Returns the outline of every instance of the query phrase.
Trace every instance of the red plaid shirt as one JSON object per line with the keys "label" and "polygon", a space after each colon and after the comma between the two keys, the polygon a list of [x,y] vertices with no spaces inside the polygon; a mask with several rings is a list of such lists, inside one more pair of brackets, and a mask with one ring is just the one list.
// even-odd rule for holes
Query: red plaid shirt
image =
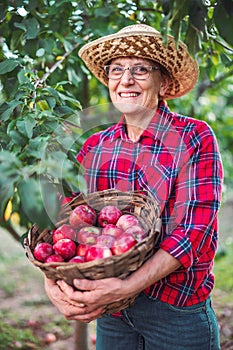
{"label": "red plaid shirt", "polygon": [[154,284],[144,291],[148,294],[172,305],[183,306],[190,306],[206,299],[212,291],[214,284],[214,276],[212,272],[213,260],[217,247],[218,236],[217,215],[220,206],[223,171],[218,146],[212,131],[205,122],[172,113],[163,101],[159,107],[149,126],[143,133],[138,142],[132,142],[127,136],[123,116],[117,124],[88,138],[76,158],[85,167],[85,177],[89,192],[99,191],[114,188],[125,191],[134,190],[145,190],[150,191],[161,206],[162,232],[160,247],[169,253],[181,263],[182,267]]}

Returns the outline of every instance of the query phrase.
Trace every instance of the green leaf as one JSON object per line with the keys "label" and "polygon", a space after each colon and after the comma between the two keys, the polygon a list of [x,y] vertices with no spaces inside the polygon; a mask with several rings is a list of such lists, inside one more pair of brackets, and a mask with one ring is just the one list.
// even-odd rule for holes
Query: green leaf
{"label": "green leaf", "polygon": [[23,135],[19,132],[16,130],[12,130],[9,132],[9,136],[11,139],[11,143],[14,144],[18,145],[22,147],[26,145],[27,141],[27,140],[24,135]]}
{"label": "green leaf", "polygon": [[189,20],[192,26],[197,30],[203,32],[205,31],[205,21],[207,14],[207,9],[205,5],[204,4],[203,0],[190,0],[189,9]]}
{"label": "green leaf", "polygon": [[48,144],[48,137],[45,137],[39,136],[30,140],[28,145],[25,151],[27,155],[28,159],[32,157],[37,159],[41,159],[41,157],[44,153]]}
{"label": "green leaf", "polygon": [[102,8],[96,8],[94,11],[94,16],[98,18],[98,17],[102,18],[103,17],[105,18],[109,16],[112,12],[112,8],[109,6],[110,7],[105,7],[104,10],[104,12]]}
{"label": "green leaf", "polygon": [[13,196],[14,192],[14,182],[9,179],[9,180],[3,183],[0,180],[0,217],[2,218],[4,214],[6,207],[7,204],[11,197]]}
{"label": "green leaf", "polygon": [[0,118],[2,121],[6,121],[10,118],[11,118],[13,112],[16,107],[23,104],[23,102],[19,101],[11,101],[11,102],[3,104],[4,105],[0,106]]}
{"label": "green leaf", "polygon": [[163,13],[166,15],[168,15],[171,9],[171,0],[162,0],[162,5]]}
{"label": "green leaf", "polygon": [[16,123],[16,125],[20,133],[30,139],[32,137],[33,133],[33,128],[34,128],[36,124],[36,119],[31,116],[25,116],[25,118],[23,119],[18,119]]}
{"label": "green leaf", "polygon": [[194,57],[197,52],[201,49],[201,34],[197,32],[190,22],[189,21],[188,27],[186,31],[185,42],[188,48],[190,54]]}
{"label": "green leaf", "polygon": [[18,80],[20,84],[31,83],[31,79],[34,75],[34,73],[30,70],[26,69],[22,69],[18,72],[17,76],[18,78]]}
{"label": "green leaf", "polygon": [[26,23],[27,31],[25,36],[28,40],[36,38],[38,33],[39,33],[39,29],[40,27],[39,23],[35,17],[34,17],[26,20]]}
{"label": "green leaf", "polygon": [[[214,13],[214,18],[216,26],[217,27],[220,34],[222,36],[226,42],[233,46],[233,17],[232,19],[233,11],[233,6],[232,4],[231,11],[227,12],[224,6],[219,2],[218,6],[216,6]],[[229,3],[230,5],[230,0]]]}
{"label": "green leaf", "polygon": [[61,99],[61,100],[70,102],[71,104],[79,109],[81,109],[82,108],[80,102],[77,100],[73,98],[62,93],[58,92],[58,94]]}
{"label": "green leaf", "polygon": [[22,21],[23,22],[18,22],[14,23],[15,27],[16,27],[24,31],[25,33],[25,39],[30,40],[36,38],[39,32],[39,27],[40,29],[39,23],[35,17],[31,17],[33,18],[27,18]]}
{"label": "green leaf", "polygon": [[40,229],[48,228],[52,228],[57,220],[57,216],[59,205],[57,189],[54,185],[43,179],[28,178],[30,179],[21,182],[18,187],[19,195],[22,208],[23,212],[31,223],[36,223]]}
{"label": "green leaf", "polygon": [[14,59],[8,59],[2,62],[0,62],[0,75],[3,75],[7,73],[12,72],[15,68],[19,66],[19,64],[20,64],[18,60]]}

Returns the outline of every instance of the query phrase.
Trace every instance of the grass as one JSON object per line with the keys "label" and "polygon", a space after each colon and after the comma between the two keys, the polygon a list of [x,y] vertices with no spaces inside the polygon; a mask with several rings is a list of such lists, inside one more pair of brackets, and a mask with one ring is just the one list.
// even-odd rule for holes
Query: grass
{"label": "grass", "polygon": [[0,350],[11,350],[19,348],[25,350],[44,350],[48,349],[46,342],[46,334],[54,334],[56,337],[56,339],[66,339],[73,335],[73,329],[72,324],[67,322],[62,316],[47,315],[43,319],[41,318],[36,321],[32,321],[25,318],[21,318],[17,313],[13,313],[8,310],[2,310],[0,313]]}
{"label": "grass", "polygon": [[215,280],[215,290],[219,290],[223,292],[222,295],[221,299],[221,303],[224,304],[229,303],[233,305],[233,244],[231,241],[229,244],[225,244],[219,251],[219,252],[216,257],[215,262],[214,268]]}
{"label": "grass", "polygon": [[19,348],[24,350],[29,349],[33,349],[42,350],[39,343],[38,339],[34,336],[32,330],[29,328],[25,328],[20,325],[15,323],[15,321],[12,323],[6,321],[9,317],[8,312],[1,311],[0,314],[0,350],[11,350]]}

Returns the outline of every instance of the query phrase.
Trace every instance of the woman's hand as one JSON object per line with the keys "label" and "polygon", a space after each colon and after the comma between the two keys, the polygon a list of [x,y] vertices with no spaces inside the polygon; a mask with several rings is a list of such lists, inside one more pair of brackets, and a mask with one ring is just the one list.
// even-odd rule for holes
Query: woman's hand
{"label": "woman's hand", "polygon": [[[80,292],[77,292],[70,286],[63,281],[58,281],[56,282],[45,277],[45,289],[48,296],[51,301],[58,310],[64,315],[67,320],[76,320],[81,322],[88,323],[100,317],[104,312],[105,308],[102,304],[100,307],[92,305],[92,307],[89,307],[81,301],[79,299]],[[62,287],[61,289],[60,284]]]}
{"label": "woman's hand", "polygon": [[73,279],[74,289],[62,280],[55,282],[46,278],[45,279],[45,289],[51,301],[66,318],[76,320],[83,322],[89,322],[100,317],[104,312],[108,304],[129,298],[138,294],[152,284],[170,273],[180,267],[180,263],[168,253],[160,249],[140,268],[122,281],[120,278],[109,278],[97,280]]}

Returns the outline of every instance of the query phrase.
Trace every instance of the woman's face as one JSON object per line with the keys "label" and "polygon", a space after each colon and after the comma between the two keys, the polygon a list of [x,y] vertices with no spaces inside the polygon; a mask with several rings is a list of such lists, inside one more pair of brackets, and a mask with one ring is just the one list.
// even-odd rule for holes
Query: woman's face
{"label": "woman's face", "polygon": [[[166,90],[167,81],[159,70],[151,70],[149,77],[145,80],[136,80],[131,74],[129,69],[126,69],[122,77],[116,80],[109,79],[108,86],[110,95],[112,102],[116,108],[127,116],[133,115],[151,110],[156,110],[158,105],[159,96],[163,96]],[[148,60],[134,57],[120,57],[112,60],[110,65],[117,65],[124,69],[129,67],[140,66],[138,65],[158,67],[155,62],[152,62]]]}

